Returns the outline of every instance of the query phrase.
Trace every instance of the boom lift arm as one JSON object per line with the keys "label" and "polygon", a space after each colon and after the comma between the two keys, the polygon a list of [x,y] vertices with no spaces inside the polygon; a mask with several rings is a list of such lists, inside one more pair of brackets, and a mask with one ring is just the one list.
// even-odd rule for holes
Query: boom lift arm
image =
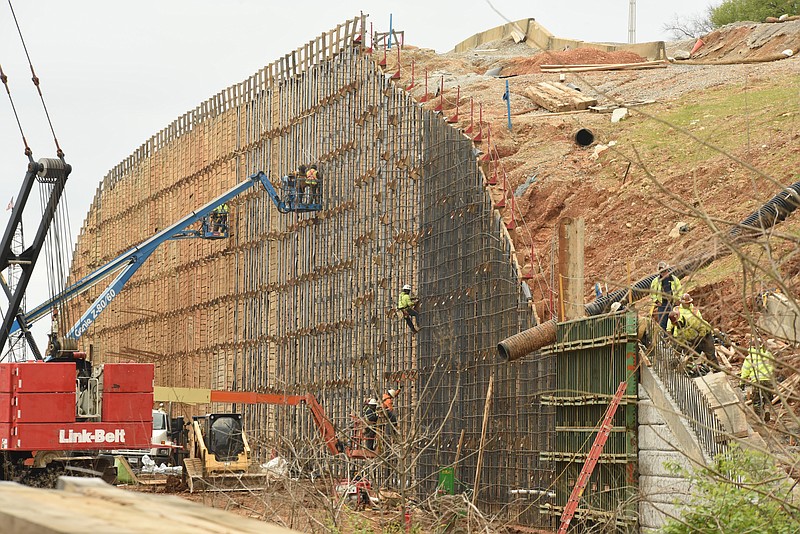
{"label": "boom lift arm", "polygon": [[67,339],[78,340],[96,320],[101,313],[113,300],[128,281],[160,245],[169,240],[190,237],[203,237],[186,228],[197,222],[205,219],[218,207],[258,184],[262,185],[272,201],[281,213],[316,211],[322,210],[320,204],[298,204],[292,189],[288,190],[285,199],[281,199],[266,174],[260,171],[243,182],[206,204],[198,210],[190,213],[170,226],[101,267],[35,308],[11,326],[10,333],[27,326],[49,313],[54,306],[61,304],[77,296],[91,288],[112,274],[118,273],[111,283],[97,298],[66,335]]}

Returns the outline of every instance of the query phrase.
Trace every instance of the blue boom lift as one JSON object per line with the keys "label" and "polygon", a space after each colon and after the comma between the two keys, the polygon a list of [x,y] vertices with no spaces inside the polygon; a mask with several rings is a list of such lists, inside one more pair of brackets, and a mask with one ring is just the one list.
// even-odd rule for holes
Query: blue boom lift
{"label": "blue boom lift", "polygon": [[[294,181],[283,176],[281,191],[284,197],[281,198],[265,173],[259,171],[240,184],[131,249],[70,286],[26,314],[19,314],[10,329],[11,334],[22,328],[27,333],[29,325],[51,312],[54,307],[81,294],[112,274],[118,273],[109,286],[99,295],[88,309],[63,338],[52,337],[48,351],[49,359],[77,350],[77,341],[97,319],[119,293],[127,282],[161,244],[169,240],[190,238],[219,239],[229,237],[227,213],[217,210],[230,200],[258,184],[262,185],[277,208],[282,213],[321,211],[322,207],[319,197],[309,198],[309,202],[303,202],[294,185]],[[37,359],[42,358],[29,336],[28,340]],[[190,229],[189,226],[201,221],[201,229]]]}

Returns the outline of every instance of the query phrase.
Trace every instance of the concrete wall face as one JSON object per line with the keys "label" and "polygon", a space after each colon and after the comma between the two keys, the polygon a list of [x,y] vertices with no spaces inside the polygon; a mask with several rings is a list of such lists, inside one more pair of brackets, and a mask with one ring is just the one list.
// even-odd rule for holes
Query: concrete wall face
{"label": "concrete wall face", "polygon": [[[403,434],[434,445],[407,467],[425,491],[434,491],[439,469],[454,461],[459,440],[462,448],[455,478],[473,484],[489,378],[496,341],[532,325],[533,317],[520,287],[514,253],[507,231],[482,190],[484,178],[470,142],[432,113],[425,112],[384,74],[357,41],[366,21],[361,17],[332,30],[180,117],[110,172],[99,187],[76,246],[71,277],[80,278],[259,171],[266,171],[274,181],[300,164],[317,162],[323,174],[323,211],[318,214],[279,214],[264,192],[253,189],[230,201],[231,238],[216,241],[174,240],[157,249],[79,343],[99,361],[155,361],[157,385],[316,394],[333,423],[344,433],[367,397],[378,396],[388,387],[403,387],[397,403]],[[480,506],[508,513],[512,489],[549,486],[553,471],[537,459],[548,444],[548,428],[535,392],[553,373],[544,360],[534,359],[497,369],[492,417],[487,433]],[[316,429],[305,407],[242,406],[251,443],[263,458],[272,448],[322,457]],[[414,338],[395,310],[400,287],[409,282],[420,297],[420,333]],[[62,330],[72,324],[101,290],[93,289],[61,310]],[[536,508],[523,503],[514,517],[530,524],[538,523]],[[226,406],[199,406],[194,413],[231,408]]]}
{"label": "concrete wall face", "polygon": [[659,532],[671,518],[680,518],[682,506],[688,503],[691,488],[689,479],[677,475],[669,466],[673,465],[688,470],[692,470],[693,464],[681,447],[681,441],[677,439],[644,388],[640,386],[639,391],[638,421],[639,425],[639,524],[641,533],[652,533]]}

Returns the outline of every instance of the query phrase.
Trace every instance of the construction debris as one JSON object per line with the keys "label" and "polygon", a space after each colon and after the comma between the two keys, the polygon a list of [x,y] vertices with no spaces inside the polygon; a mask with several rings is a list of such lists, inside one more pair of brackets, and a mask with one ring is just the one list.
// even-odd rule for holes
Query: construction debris
{"label": "construction debris", "polygon": [[627,101],[623,103],[606,104],[604,105],[590,106],[590,110],[595,112],[602,113],[610,113],[619,108],[624,107],[628,108],[651,104],[656,103],[656,100],[634,100],[630,101]]}
{"label": "construction debris", "polygon": [[613,110],[611,118],[611,122],[614,123],[620,122],[626,118],[628,114],[628,109],[623,107]]}
{"label": "construction debris", "polygon": [[595,64],[573,65],[540,65],[540,70],[543,72],[559,73],[580,72],[600,71],[615,70],[636,70],[658,68],[666,68],[669,62],[661,61],[649,61],[647,62],[611,64]]}
{"label": "construction debris", "polygon": [[597,104],[597,100],[586,96],[580,92],[559,83],[540,82],[535,85],[527,87],[524,91],[525,95],[538,105],[552,112],[559,112],[585,110]]}

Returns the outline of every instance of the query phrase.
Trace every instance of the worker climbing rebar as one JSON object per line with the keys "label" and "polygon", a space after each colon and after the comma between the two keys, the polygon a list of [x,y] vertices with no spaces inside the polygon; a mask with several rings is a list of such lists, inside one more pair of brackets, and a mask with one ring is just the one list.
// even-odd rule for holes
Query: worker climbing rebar
{"label": "worker climbing rebar", "polygon": [[[419,330],[418,319],[418,313],[415,308],[417,304],[418,299],[411,296],[411,285],[405,284],[402,288],[398,301],[398,309],[402,314],[406,323],[411,330],[412,334],[416,334]],[[414,322],[415,319],[416,317],[416,326]]]}

